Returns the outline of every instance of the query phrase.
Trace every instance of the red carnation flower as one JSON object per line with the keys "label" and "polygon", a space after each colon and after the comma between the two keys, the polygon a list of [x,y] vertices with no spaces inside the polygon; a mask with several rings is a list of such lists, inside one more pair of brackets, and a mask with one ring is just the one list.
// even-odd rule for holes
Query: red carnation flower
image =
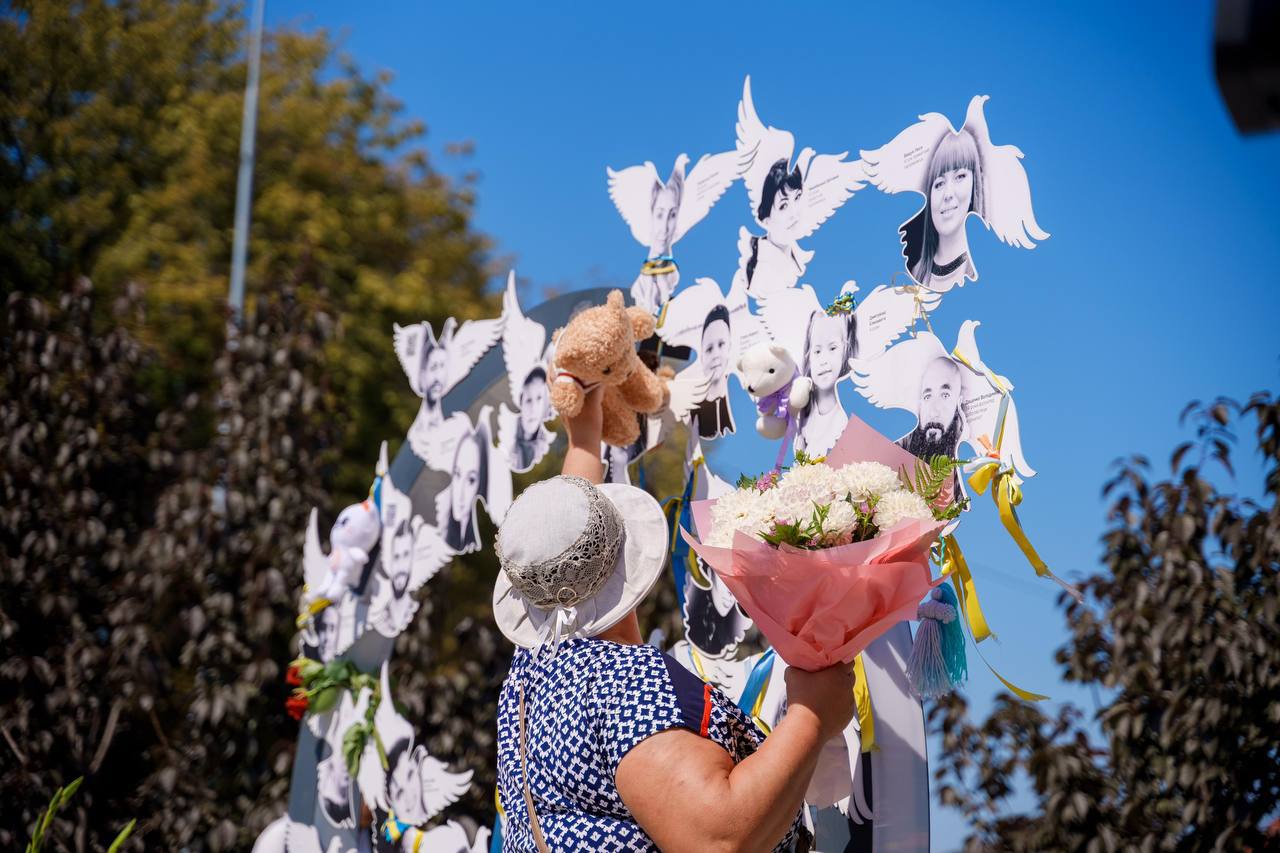
{"label": "red carnation flower", "polygon": [[295,665],[291,665],[288,669],[285,678],[286,684],[293,686],[301,686],[303,682],[299,667]]}
{"label": "red carnation flower", "polygon": [[290,717],[300,721],[308,709],[309,701],[305,694],[296,694],[289,697],[285,704],[286,710]]}

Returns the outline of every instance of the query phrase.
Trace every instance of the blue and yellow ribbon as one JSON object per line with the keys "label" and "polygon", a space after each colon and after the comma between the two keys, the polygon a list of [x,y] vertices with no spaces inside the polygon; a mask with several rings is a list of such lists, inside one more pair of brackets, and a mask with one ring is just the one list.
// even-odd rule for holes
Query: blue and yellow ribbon
{"label": "blue and yellow ribbon", "polygon": [[979,656],[990,671],[1007,689],[1025,701],[1042,701],[1050,697],[1020,688],[1000,674],[985,657],[979,644],[981,640],[994,636],[983,615],[971,574],[959,545],[952,534],[943,537],[943,563],[942,574],[951,578],[965,624],[968,628]]}

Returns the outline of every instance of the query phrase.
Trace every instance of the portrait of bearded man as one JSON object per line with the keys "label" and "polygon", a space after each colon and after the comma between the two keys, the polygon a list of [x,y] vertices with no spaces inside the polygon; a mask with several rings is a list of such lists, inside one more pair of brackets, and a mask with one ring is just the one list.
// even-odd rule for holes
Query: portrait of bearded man
{"label": "portrait of bearded man", "polygon": [[930,362],[922,373],[920,384],[917,411],[918,423],[913,430],[897,442],[899,446],[926,462],[936,456],[956,457],[964,426],[961,405],[962,378],[959,366],[949,358],[939,357]]}

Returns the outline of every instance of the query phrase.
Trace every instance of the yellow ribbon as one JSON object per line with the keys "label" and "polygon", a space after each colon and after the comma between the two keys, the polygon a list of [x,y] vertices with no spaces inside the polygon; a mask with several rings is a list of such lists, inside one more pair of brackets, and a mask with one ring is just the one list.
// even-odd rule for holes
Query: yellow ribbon
{"label": "yellow ribbon", "polygon": [[941,573],[951,579],[975,643],[979,643],[993,635],[982,610],[975,584],[966,560],[953,535],[943,537],[944,556]]}
{"label": "yellow ribbon", "polygon": [[855,680],[854,693],[860,728],[861,753],[870,753],[876,749],[874,716],[872,710],[872,702],[866,675],[863,657],[861,653],[855,658]]}
{"label": "yellow ribbon", "polygon": [[972,371],[981,375],[985,375],[1001,394],[1008,395],[1012,389],[1012,384],[1007,378],[988,370],[980,370],[974,367],[964,355],[957,348],[952,350],[952,356],[963,364]]}
{"label": "yellow ribbon", "polygon": [[1051,571],[1030,542],[1022,527],[1015,508],[1022,502],[1023,496],[1018,479],[1012,470],[996,460],[983,462],[969,477],[969,483],[979,495],[984,494],[989,487],[1003,525],[1017,544],[1038,576],[1051,579],[1083,604],[1083,596],[1075,587],[1061,579]]}
{"label": "yellow ribbon", "polygon": [[325,598],[319,598],[309,604],[305,610],[296,618],[295,623],[296,627],[300,629],[313,619],[315,615],[332,605],[331,601]]}
{"label": "yellow ribbon", "polygon": [[983,662],[994,676],[1009,690],[1024,701],[1040,701],[1050,698],[1045,695],[1024,690],[1003,677],[987,660],[979,645],[980,640],[993,636],[982,613],[975,588],[965,559],[958,543],[952,535],[943,537],[944,549],[944,562],[942,573],[951,577],[965,622],[974,640],[974,646]]}
{"label": "yellow ribbon", "polygon": [[414,831],[415,835],[412,847],[412,853],[419,853],[425,834],[421,829],[415,828]]}

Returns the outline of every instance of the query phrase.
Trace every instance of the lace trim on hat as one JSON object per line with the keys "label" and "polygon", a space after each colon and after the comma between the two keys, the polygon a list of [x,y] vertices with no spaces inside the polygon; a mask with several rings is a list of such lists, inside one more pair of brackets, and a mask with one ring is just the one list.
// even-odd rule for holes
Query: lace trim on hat
{"label": "lace trim on hat", "polygon": [[559,478],[580,488],[587,499],[587,517],[581,533],[562,553],[548,560],[526,565],[505,559],[499,531],[496,549],[502,570],[506,573],[514,589],[531,604],[542,609],[574,607],[597,593],[612,573],[625,538],[625,529],[618,511],[602,493],[586,480],[578,477],[565,476]]}

